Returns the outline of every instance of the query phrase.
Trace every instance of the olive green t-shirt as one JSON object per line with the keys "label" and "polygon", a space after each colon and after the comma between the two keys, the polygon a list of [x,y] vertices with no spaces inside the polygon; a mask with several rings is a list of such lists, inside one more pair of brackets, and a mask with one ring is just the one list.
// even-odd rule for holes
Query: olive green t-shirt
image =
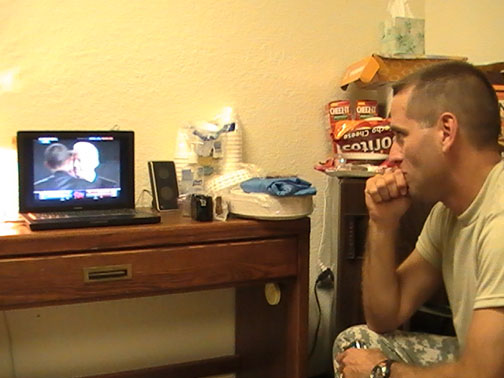
{"label": "olive green t-shirt", "polygon": [[500,161],[490,172],[477,196],[468,208],[458,217],[441,203],[437,203],[432,210],[417,241],[416,248],[423,257],[437,268],[441,269],[449,301],[453,314],[453,322],[461,349],[464,345],[474,309],[504,307],[504,162]]}

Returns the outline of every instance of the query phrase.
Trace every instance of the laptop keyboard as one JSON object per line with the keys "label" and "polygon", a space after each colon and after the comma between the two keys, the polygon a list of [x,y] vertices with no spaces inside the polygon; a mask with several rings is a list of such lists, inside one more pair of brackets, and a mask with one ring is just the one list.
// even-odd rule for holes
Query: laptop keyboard
{"label": "laptop keyboard", "polygon": [[41,213],[30,213],[29,215],[31,219],[38,220],[64,219],[79,218],[111,217],[110,216],[116,217],[121,216],[129,217],[135,214],[135,209],[111,209],[109,210],[92,210],[70,211],[59,212]]}

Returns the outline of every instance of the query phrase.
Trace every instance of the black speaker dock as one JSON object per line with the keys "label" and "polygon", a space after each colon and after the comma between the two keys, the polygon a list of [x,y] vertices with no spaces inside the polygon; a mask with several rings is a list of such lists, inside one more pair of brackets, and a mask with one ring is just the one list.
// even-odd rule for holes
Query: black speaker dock
{"label": "black speaker dock", "polygon": [[172,210],[178,208],[177,200],[178,196],[178,189],[175,165],[173,161],[148,161],[148,167],[153,199],[153,208],[159,211]]}

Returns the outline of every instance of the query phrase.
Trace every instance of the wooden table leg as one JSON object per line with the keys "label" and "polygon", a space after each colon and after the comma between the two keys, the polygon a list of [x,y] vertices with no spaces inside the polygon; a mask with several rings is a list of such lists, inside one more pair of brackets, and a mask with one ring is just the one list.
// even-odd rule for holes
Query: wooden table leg
{"label": "wooden table leg", "polygon": [[278,283],[281,290],[281,298],[279,304],[271,305],[267,303],[264,291],[264,284],[251,287],[241,287],[236,289],[236,352],[240,357],[240,371],[236,374],[237,378],[307,378],[307,360],[308,304],[308,253],[307,240],[300,240],[300,252],[298,256],[298,274],[296,278],[289,279]]}

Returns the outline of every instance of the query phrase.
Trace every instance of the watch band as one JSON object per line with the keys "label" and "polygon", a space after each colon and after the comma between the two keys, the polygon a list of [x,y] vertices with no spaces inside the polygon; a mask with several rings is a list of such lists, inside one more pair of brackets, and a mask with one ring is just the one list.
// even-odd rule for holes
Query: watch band
{"label": "watch band", "polygon": [[391,367],[393,363],[397,362],[397,361],[390,359],[388,359],[387,358],[386,363],[387,374],[385,378],[389,378],[391,375]]}
{"label": "watch band", "polygon": [[397,361],[390,359],[385,359],[387,360],[380,361],[373,369],[371,373],[370,378],[390,378],[391,372],[391,365]]}

